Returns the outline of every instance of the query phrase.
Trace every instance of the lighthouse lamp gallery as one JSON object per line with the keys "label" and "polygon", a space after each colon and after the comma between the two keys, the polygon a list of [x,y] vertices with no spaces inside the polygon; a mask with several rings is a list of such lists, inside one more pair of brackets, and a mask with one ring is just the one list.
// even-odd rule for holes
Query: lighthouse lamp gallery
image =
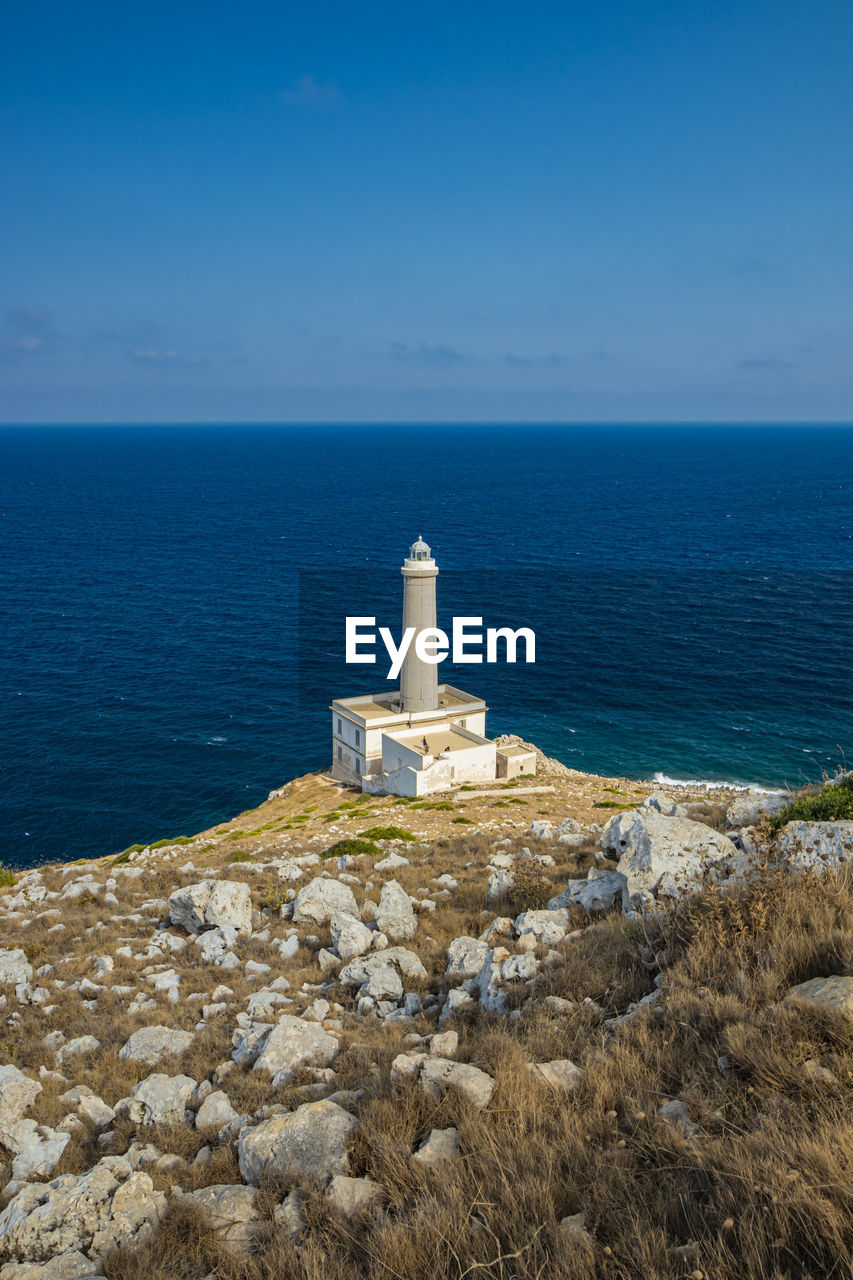
{"label": "lighthouse lamp gallery", "polygon": [[532,628],[489,627],[483,632],[483,618],[475,616],[454,616],[450,635],[439,627],[418,628],[410,626],[404,628],[399,645],[388,627],[376,627],[376,618],[372,616],[346,616],[346,664],[377,664],[377,640],[381,641],[390,662],[386,678],[393,681],[399,675],[406,657],[411,648],[420,661],[435,666],[451,656],[453,664],[473,664],[505,662],[516,664],[521,640],[525,663],[535,663],[536,638]]}

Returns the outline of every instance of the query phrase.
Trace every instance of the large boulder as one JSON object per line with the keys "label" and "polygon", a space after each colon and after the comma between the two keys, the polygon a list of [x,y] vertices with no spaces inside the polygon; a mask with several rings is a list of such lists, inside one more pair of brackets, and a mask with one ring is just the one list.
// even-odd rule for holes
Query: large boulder
{"label": "large boulder", "polygon": [[232,926],[240,934],[248,936],[252,931],[252,912],[249,886],[243,882],[207,880],[181,888],[172,893],[169,899],[170,920],[173,924],[181,926],[190,933],[197,934],[207,929],[222,926]]}
{"label": "large boulder", "polygon": [[753,790],[749,790],[732,801],[726,812],[726,825],[730,828],[739,828],[753,826],[758,823],[763,816],[773,817],[790,802],[790,797],[785,793],[771,793]]}
{"label": "large boulder", "polygon": [[817,822],[796,821],[785,824],[777,840],[777,855],[790,864],[800,869],[812,869],[818,871],[830,870],[853,860],[853,821]]}
{"label": "large boulder", "polygon": [[347,1145],[358,1124],[356,1118],[335,1103],[328,1100],[301,1105],[295,1112],[277,1115],[241,1133],[238,1144],[240,1172],[245,1182],[256,1187],[266,1173],[279,1173],[296,1177],[307,1177],[324,1184],[337,1174],[349,1174]]}
{"label": "large boulder", "polygon": [[487,942],[467,936],[462,936],[454,940],[448,945],[446,975],[466,979],[473,978],[480,972],[490,948]]}
{"label": "large boulder", "polygon": [[332,942],[341,960],[345,962],[370,951],[379,935],[354,916],[346,912],[339,912],[332,916],[330,922]]}
{"label": "large boulder", "polygon": [[226,1093],[220,1089],[208,1094],[198,1109],[195,1118],[196,1129],[214,1128],[218,1130],[231,1123],[238,1115]]}
{"label": "large boulder", "polygon": [[427,975],[426,969],[416,954],[404,947],[393,947],[362,957],[356,958],[339,971],[338,980],[344,985],[361,986],[369,981],[372,974],[387,967],[394,967],[404,978],[417,979],[426,979]]}
{"label": "large boulder", "polygon": [[132,1097],[117,1104],[117,1110],[126,1113],[131,1121],[140,1126],[159,1124],[185,1124],[191,1118],[188,1111],[190,1101],[198,1088],[197,1081],[185,1075],[170,1076],[160,1073],[154,1073],[136,1085],[132,1091]]}
{"label": "large boulder", "polygon": [[44,1263],[8,1263],[0,1268],[0,1280],[101,1280],[100,1272],[95,1273],[96,1264],[92,1262],[76,1249],[55,1257]]}
{"label": "large boulder", "polygon": [[520,914],[514,922],[515,932],[522,946],[529,949],[541,945],[552,947],[564,939],[571,928],[570,913],[566,908],[543,910],[530,910]]}
{"label": "large boulder", "polygon": [[417,921],[409,895],[402,888],[396,880],[391,880],[384,885],[381,891],[379,909],[376,916],[376,923],[380,931],[395,942],[410,940],[417,932]]}
{"label": "large boulder", "polygon": [[36,1120],[24,1118],[4,1127],[2,1131],[2,1142],[14,1155],[12,1166],[12,1175],[14,1179],[23,1181],[31,1177],[46,1178],[53,1172],[70,1140],[70,1133],[37,1124]]}
{"label": "large boulder", "polygon": [[0,985],[16,985],[30,983],[33,976],[33,969],[22,949],[16,949],[0,948]]}
{"label": "large boulder", "polygon": [[42,1084],[28,1077],[12,1064],[0,1066],[0,1142],[3,1142],[2,1132],[5,1126],[15,1122],[30,1105],[42,1090]]}
{"label": "large boulder", "polygon": [[17,1193],[0,1215],[0,1251],[20,1262],[45,1262],[61,1254],[78,1250],[94,1262],[119,1244],[134,1246],[144,1241],[165,1210],[166,1196],[155,1191],[149,1174],[134,1170],[127,1159],[116,1156],[102,1158],[93,1168],[81,1175],[63,1175],[48,1183],[28,1183]]}
{"label": "large boulder", "polygon": [[849,1022],[853,1022],[853,977],[849,976],[832,975],[827,977],[818,977],[799,984],[789,991],[786,1000],[796,1000],[810,1005],[818,1009],[841,1014]]}
{"label": "large boulder", "polygon": [[119,1051],[119,1058],[123,1060],[137,1061],[149,1066],[155,1066],[168,1056],[179,1056],[185,1052],[193,1042],[194,1037],[192,1033],[159,1025],[139,1029],[131,1035]]}
{"label": "large boulder", "polygon": [[577,879],[568,881],[566,890],[548,901],[548,911],[576,906],[581,908],[590,914],[609,911],[613,906],[615,901],[621,898],[627,880],[619,871],[591,868],[586,879]]}
{"label": "large boulder", "polygon": [[496,1082],[483,1071],[471,1065],[422,1053],[398,1055],[391,1064],[391,1080],[397,1082],[407,1079],[415,1079],[421,1091],[431,1099],[439,1099],[446,1090],[456,1090],[478,1110],[483,1109],[491,1100]]}
{"label": "large boulder", "polygon": [[357,902],[351,888],[347,885],[331,878],[322,876],[314,879],[299,892],[293,904],[293,921],[297,924],[322,925],[328,923],[335,914],[344,913],[357,918],[359,914]]}
{"label": "large boulder", "polygon": [[266,1070],[274,1077],[273,1084],[277,1088],[289,1082],[303,1066],[327,1066],[339,1052],[339,1043],[337,1039],[323,1030],[317,1023],[304,1021],[296,1016],[285,1015],[272,1027],[253,1068]]}
{"label": "large boulder", "polygon": [[625,908],[652,908],[658,899],[675,899],[700,889],[706,878],[721,880],[741,868],[743,856],[728,837],[701,823],[677,816],[665,816],[651,808],[623,812],[609,822],[602,833],[601,846],[605,853],[619,860],[617,869],[626,879],[622,902]]}
{"label": "large boulder", "polygon": [[256,1202],[258,1193],[255,1189],[238,1184],[215,1184],[187,1194],[186,1199],[201,1207],[216,1237],[234,1253],[248,1252],[254,1242],[258,1228],[257,1207]]}

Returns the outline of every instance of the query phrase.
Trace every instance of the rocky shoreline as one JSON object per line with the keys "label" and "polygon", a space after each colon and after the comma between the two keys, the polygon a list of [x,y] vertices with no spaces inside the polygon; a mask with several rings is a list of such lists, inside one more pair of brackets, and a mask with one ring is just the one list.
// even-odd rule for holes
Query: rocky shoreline
{"label": "rocky shoreline", "polygon": [[[267,1276],[256,1259],[281,1251],[293,1273],[308,1275],[332,1237],[317,1231],[318,1214],[367,1236],[406,1227],[375,1120],[388,1098],[420,1119],[395,1152],[397,1176],[426,1197],[473,1162],[472,1137],[522,1089],[561,1122],[589,1094],[603,1057],[664,1026],[685,904],[710,902],[709,929],[753,886],[786,881],[828,884],[853,857],[853,821],[795,821],[770,829],[790,796],[674,790],[545,768],[536,778],[420,805],[357,795],[313,774],[273,793],[265,807],[198,836],[79,865],[55,865],[21,872],[0,898],[4,945],[0,952],[0,1142],[6,1157],[0,1208],[0,1280],[67,1280],[128,1275],[129,1257],[153,1258],[175,1221],[194,1221],[207,1241],[190,1276]],[[546,1197],[529,1228],[550,1237],[555,1275],[609,1265],[605,1230],[581,1186]],[[802,983],[782,975],[772,1003],[847,1022],[853,1017],[853,977],[828,967],[837,948]],[[642,1124],[677,1136],[700,1162],[706,1128],[686,1086],[652,1106],[630,1101]],[[688,1273],[667,1239],[661,1247],[674,1276]],[[815,1058],[806,1071],[838,1080],[838,1070]],[[629,1142],[620,1103],[606,1123]],[[610,968],[616,937],[624,953],[624,972]]]}

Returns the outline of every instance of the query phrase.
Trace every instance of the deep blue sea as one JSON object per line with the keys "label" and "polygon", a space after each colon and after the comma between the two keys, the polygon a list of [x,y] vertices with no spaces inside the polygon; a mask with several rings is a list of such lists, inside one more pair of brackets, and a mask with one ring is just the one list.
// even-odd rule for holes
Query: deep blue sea
{"label": "deep blue sea", "polygon": [[485,625],[532,626],[538,639],[536,665],[440,667],[440,678],[488,698],[490,732],[515,731],[576,768],[633,776],[797,784],[853,758],[853,429],[809,427],[417,427],[49,427],[0,429],[0,523],[3,644],[0,653],[0,819],[3,861],[14,864],[106,853],[135,842],[195,831],[256,804],[283,781],[329,762],[330,699],[386,686],[384,666],[352,668],[344,663],[344,616],[364,613],[399,628],[402,557],[421,532],[439,563],[439,624],[458,614],[483,616]]}

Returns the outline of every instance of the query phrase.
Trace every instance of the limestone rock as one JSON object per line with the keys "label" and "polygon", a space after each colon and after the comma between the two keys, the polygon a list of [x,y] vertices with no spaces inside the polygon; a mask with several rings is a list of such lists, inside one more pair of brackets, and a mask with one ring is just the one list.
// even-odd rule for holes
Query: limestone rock
{"label": "limestone rock", "polygon": [[293,905],[293,920],[295,924],[323,925],[330,921],[333,916],[339,913],[345,913],[354,917],[359,917],[358,905],[351,888],[339,881],[324,877],[317,877],[302,889],[297,896]]}
{"label": "limestone rock", "polygon": [[726,825],[731,829],[757,825],[762,816],[773,817],[790,802],[790,797],[783,793],[768,793],[751,790],[739,796],[729,805],[726,815]]}
{"label": "limestone rock", "polygon": [[428,1167],[445,1162],[458,1160],[461,1155],[461,1147],[459,1135],[456,1128],[451,1127],[443,1129],[434,1129],[429,1132],[419,1148],[413,1155],[413,1159]]}
{"label": "limestone rock", "polygon": [[833,975],[826,977],[818,977],[797,985],[789,991],[786,1000],[796,1000],[810,1004],[820,1009],[840,1013],[848,1022],[853,1022],[853,977]]}
{"label": "limestone rock", "polygon": [[295,1112],[277,1115],[241,1133],[238,1144],[240,1171],[245,1182],[256,1187],[264,1174],[270,1172],[311,1178],[324,1183],[337,1174],[348,1174],[347,1144],[358,1125],[356,1118],[335,1103],[325,1100],[301,1105]]}
{"label": "limestone rock", "polygon": [[687,810],[661,792],[653,792],[642,801],[642,808],[655,810],[665,816],[674,817],[688,817]]}
{"label": "limestone rock", "polygon": [[141,1126],[160,1124],[182,1124],[188,1121],[188,1105],[198,1086],[195,1080],[185,1075],[170,1076],[160,1073],[153,1073],[134,1087],[131,1099],[124,1100],[117,1105],[117,1109],[126,1112],[133,1122]]}
{"label": "limestone rock", "polygon": [[207,1095],[198,1110],[195,1117],[195,1124],[198,1129],[213,1127],[220,1129],[232,1122],[238,1115],[225,1092],[221,1090],[217,1090]]}
{"label": "limestone rock", "polygon": [[55,1054],[58,1064],[65,1066],[73,1057],[88,1053],[94,1053],[101,1047],[101,1043],[95,1036],[85,1035],[68,1041],[57,1049]]}
{"label": "limestone rock", "polygon": [[374,953],[369,956],[356,958],[344,967],[338,975],[339,981],[345,985],[360,986],[369,981],[371,975],[378,970],[390,966],[394,968],[405,978],[424,979],[428,976],[425,969],[417,954],[402,947],[393,947]]}
{"label": "limestone rock", "polygon": [[564,1059],[541,1063],[530,1064],[527,1069],[531,1075],[556,1089],[568,1092],[574,1090],[583,1078],[583,1071],[568,1059]]}
{"label": "limestone rock", "polygon": [[446,975],[465,979],[474,977],[480,972],[489,950],[488,943],[471,937],[461,936],[449,944],[447,953],[448,961],[446,969]]}
{"label": "limestone rock", "polygon": [[132,1170],[130,1163],[122,1157],[105,1157],[83,1175],[63,1175],[49,1183],[30,1183],[23,1187],[0,1215],[0,1249],[22,1262],[45,1262],[61,1254],[78,1250],[94,1261],[119,1244],[132,1245],[142,1242],[165,1209],[166,1197],[155,1191],[150,1177],[144,1172]]}
{"label": "limestone rock", "polygon": [[2,1130],[2,1144],[13,1152],[12,1175],[14,1179],[24,1181],[33,1176],[41,1178],[49,1177],[58,1163],[70,1139],[70,1133],[37,1124],[34,1119],[24,1118],[4,1126]]}
{"label": "limestone rock", "polygon": [[738,869],[743,857],[728,838],[705,825],[685,818],[664,816],[652,808],[622,812],[607,824],[601,838],[602,851],[619,858],[618,871],[627,879],[622,900],[626,908],[653,908],[656,899],[675,899],[700,889],[706,876],[718,880]]}
{"label": "limestone rock", "polygon": [[0,1142],[4,1141],[2,1131],[7,1125],[15,1122],[28,1108],[42,1090],[42,1084],[28,1077],[12,1064],[0,1066]]}
{"label": "limestone rock", "polygon": [[376,916],[376,923],[380,931],[393,941],[398,942],[411,939],[417,931],[417,920],[409,897],[395,879],[384,884],[381,893],[379,909]]}
{"label": "limestone rock", "polygon": [[100,1274],[95,1274],[95,1265],[77,1249],[57,1256],[45,1263],[8,1263],[0,1268],[0,1280],[100,1280]]}
{"label": "limestone rock", "polygon": [[533,945],[553,946],[564,938],[571,928],[569,910],[559,908],[544,910],[530,910],[519,915],[515,921],[515,932],[522,942],[528,938]]}
{"label": "limestone rock", "polygon": [[336,1175],[331,1181],[326,1192],[327,1199],[333,1208],[348,1217],[367,1211],[378,1204],[382,1197],[382,1189],[376,1182],[368,1177],[352,1177],[345,1175]]}
{"label": "limestone rock", "polygon": [[207,879],[193,885],[176,890],[169,898],[169,910],[171,923],[184,927],[189,933],[197,934],[209,928],[228,926],[235,928],[240,934],[249,935],[252,931],[251,895],[248,885],[242,882]]}
{"label": "limestone rock", "polygon": [[341,960],[346,961],[370,951],[377,935],[357,918],[345,912],[338,912],[330,918],[332,942]]}
{"label": "limestone rock", "polygon": [[16,985],[30,983],[33,976],[33,969],[23,950],[17,949],[0,948],[0,984]]}
{"label": "limestone rock", "polygon": [[272,1028],[254,1065],[255,1070],[263,1069],[273,1074],[273,1085],[277,1088],[289,1082],[300,1068],[307,1066],[327,1066],[339,1052],[339,1043],[337,1039],[323,1030],[318,1024],[304,1021],[297,1017],[285,1015]]}
{"label": "limestone rock", "polygon": [[130,1036],[119,1052],[119,1059],[137,1061],[150,1066],[156,1066],[168,1055],[181,1056],[193,1042],[194,1036],[188,1032],[159,1025],[139,1029]]}
{"label": "limestone rock", "polygon": [[823,822],[806,822],[799,821],[785,824],[777,840],[777,854],[791,865],[801,869],[812,869],[821,871],[837,867],[853,861],[853,821]]}
{"label": "limestone rock", "polygon": [[203,1209],[218,1239],[236,1253],[246,1253],[253,1245],[258,1226],[256,1204],[258,1192],[253,1188],[237,1184],[215,1184],[190,1193],[185,1197]]}
{"label": "limestone rock", "polygon": [[478,1109],[485,1107],[491,1099],[496,1082],[484,1072],[472,1065],[419,1053],[398,1055],[391,1064],[391,1081],[398,1081],[408,1078],[415,1078],[421,1091],[430,1098],[438,1098],[448,1089],[456,1090]]}
{"label": "limestone rock", "polygon": [[615,901],[621,898],[627,880],[619,871],[591,868],[586,879],[569,880],[565,891],[550,900],[547,905],[549,911],[574,905],[582,908],[590,914],[609,911],[613,906]]}

